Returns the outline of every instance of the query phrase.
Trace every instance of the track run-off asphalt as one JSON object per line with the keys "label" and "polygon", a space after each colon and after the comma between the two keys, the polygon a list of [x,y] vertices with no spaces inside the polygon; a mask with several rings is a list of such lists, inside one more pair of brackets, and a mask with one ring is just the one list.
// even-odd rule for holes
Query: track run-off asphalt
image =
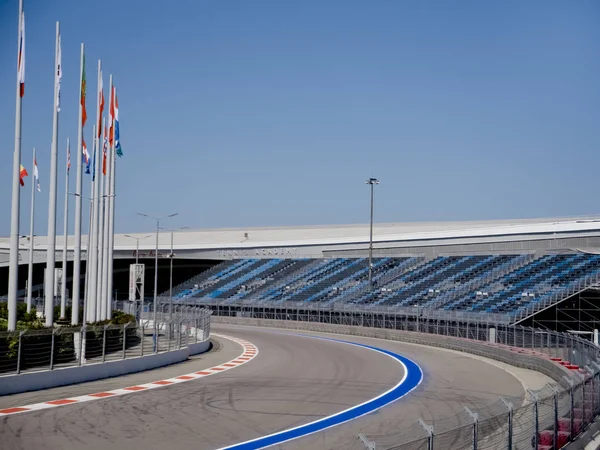
{"label": "track run-off asphalt", "polygon": [[[144,450],[169,448],[203,450],[226,448],[250,449],[268,441],[256,441],[245,446],[234,445],[307,425],[384,396],[404,381],[418,385],[413,392],[407,383],[401,398],[374,412],[304,437],[286,435],[295,439],[269,448],[296,449],[328,449],[357,448],[356,434],[381,435],[415,425],[418,417],[428,421],[457,414],[467,406],[475,411],[497,401],[500,396],[518,400],[524,396],[522,383],[508,372],[479,359],[443,350],[382,340],[304,332],[294,333],[288,331],[214,324],[212,331],[254,344],[260,350],[252,360],[213,375],[125,395],[114,396],[0,417],[0,440],[2,449],[112,449]],[[203,371],[237,359],[243,350],[239,343],[217,336],[213,350],[181,364],[127,376],[42,391],[0,397],[0,410],[137,386]],[[406,363],[413,373],[421,367],[424,375],[420,384],[406,371]],[[403,364],[386,352],[406,358]],[[361,345],[352,345],[337,341],[348,341]],[[411,360],[418,364],[417,368],[410,366]],[[314,339],[308,335],[327,338]]]}

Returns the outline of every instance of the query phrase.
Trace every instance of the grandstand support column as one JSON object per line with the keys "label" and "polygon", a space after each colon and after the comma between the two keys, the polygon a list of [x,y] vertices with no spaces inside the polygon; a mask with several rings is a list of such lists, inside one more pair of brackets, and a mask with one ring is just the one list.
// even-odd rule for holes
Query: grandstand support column
{"label": "grandstand support column", "polygon": [[374,206],[374,185],[379,184],[379,180],[375,178],[369,178],[365,183],[370,185],[370,227],[369,250],[369,268],[368,277],[369,289],[372,290],[372,264],[373,242],[373,228]]}

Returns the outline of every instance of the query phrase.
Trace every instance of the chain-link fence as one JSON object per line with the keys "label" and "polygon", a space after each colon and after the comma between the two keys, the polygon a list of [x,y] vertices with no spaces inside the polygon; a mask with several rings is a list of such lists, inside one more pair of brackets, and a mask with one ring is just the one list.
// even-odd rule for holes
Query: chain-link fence
{"label": "chain-link fence", "polygon": [[[407,339],[413,332],[448,337],[456,348],[468,352],[480,354],[483,341],[488,352],[511,352],[517,358],[522,354],[530,358],[553,359],[571,369],[568,373],[556,365],[557,373],[564,377],[538,391],[528,391],[525,400],[506,398],[478,410],[470,408],[466,404],[463,412],[449,417],[437,418],[431,422],[416,420],[414,425],[398,431],[376,435],[360,435],[356,442],[361,448],[390,450],[475,449],[484,450],[559,449],[579,434],[600,412],[600,367],[597,363],[600,350],[592,342],[567,333],[489,322],[476,322],[453,320],[390,312],[375,312],[290,307],[270,308],[259,305],[210,305],[217,316],[259,319],[257,323],[266,323],[260,319],[268,319],[277,326],[287,321],[296,329],[316,329],[317,324],[323,331],[340,332],[352,329],[356,335],[375,335],[375,329],[389,330],[377,334],[389,334],[388,338],[396,340],[401,333],[404,340],[436,345],[433,340],[440,337],[430,336],[431,343],[421,334],[415,339]],[[334,330],[330,325],[352,327]]]}
{"label": "chain-link fence", "polygon": [[0,332],[0,375],[17,374],[25,372],[47,370],[136,357],[183,348],[191,344],[204,341],[210,337],[210,321],[211,311],[203,308],[191,308],[184,310],[178,310],[172,314],[159,314],[156,322],[140,313],[136,314],[137,322],[124,324],[88,325],[81,327],[60,327],[22,330],[13,332]]}

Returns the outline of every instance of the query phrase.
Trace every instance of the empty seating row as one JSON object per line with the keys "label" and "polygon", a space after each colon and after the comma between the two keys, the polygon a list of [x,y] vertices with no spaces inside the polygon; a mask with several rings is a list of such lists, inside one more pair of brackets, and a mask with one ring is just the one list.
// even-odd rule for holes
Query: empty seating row
{"label": "empty seating row", "polygon": [[600,256],[573,252],[569,253],[536,255],[530,254],[443,256],[427,259],[423,257],[396,257],[374,258],[372,262],[372,283],[369,284],[369,261],[365,258],[287,259],[239,259],[224,262],[176,287],[174,291],[176,301],[216,301],[230,303],[241,301],[259,304],[281,304],[285,302],[301,302],[331,304],[342,302],[373,308],[382,306],[390,308],[405,307],[439,308],[449,311],[466,311],[488,313],[518,314],[528,308],[538,307],[551,299],[555,300],[581,286],[586,277],[600,275]]}

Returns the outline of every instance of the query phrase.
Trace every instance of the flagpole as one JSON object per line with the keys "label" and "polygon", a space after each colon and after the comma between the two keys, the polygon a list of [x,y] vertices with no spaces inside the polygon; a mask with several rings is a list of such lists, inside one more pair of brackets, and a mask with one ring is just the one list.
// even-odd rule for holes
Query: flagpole
{"label": "flagpole", "polygon": [[20,60],[21,56],[21,50],[22,28],[24,24],[23,9],[23,0],[19,0],[18,54],[19,60],[17,71],[16,96],[15,125],[15,135],[13,161],[13,170],[12,191],[10,245],[9,262],[8,303],[8,318],[7,331],[16,331],[18,278],[19,250],[19,227],[20,205],[20,172],[21,150],[21,139],[22,129],[21,125],[22,113],[21,78],[21,65],[25,62]]}
{"label": "flagpole", "polygon": [[63,272],[61,290],[61,299],[60,318],[64,320],[66,313],[66,291],[67,269],[67,254],[68,232],[68,202],[69,176],[70,154],[70,139],[67,137],[67,161],[65,173],[65,184],[64,207],[64,219],[63,223],[64,237],[62,255],[62,270]]}
{"label": "flagpole", "polygon": [[57,175],[58,131],[59,120],[58,111],[59,77],[57,68],[59,67],[60,24],[57,22],[56,27],[54,86],[53,130],[52,139],[50,172],[49,195],[48,223],[47,260],[46,266],[48,279],[46,284],[45,295],[45,325],[52,328],[54,321],[54,283],[55,261],[56,229],[56,208],[57,186]]}
{"label": "flagpole", "polygon": [[[113,264],[114,242],[114,225],[115,203],[116,171],[115,141],[113,141],[112,149],[109,154],[110,158],[110,165],[111,169],[109,193],[109,237],[108,260],[108,276],[107,299],[106,303],[107,311],[107,319],[112,319],[112,297],[113,275]],[[115,102],[116,100],[116,88],[115,90]]]}
{"label": "flagpole", "polygon": [[[86,260],[86,273],[84,293],[88,306],[88,316],[91,322],[97,321],[96,314],[95,300],[91,293],[90,285],[95,260],[93,236],[94,234],[94,211],[93,206],[94,196],[93,163],[95,156],[95,149],[92,150],[92,170],[90,174],[89,214]],[[95,147],[93,143],[92,148]]]}
{"label": "flagpole", "polygon": [[[81,261],[81,234],[82,202],[81,193],[82,195],[82,143],[83,137],[82,114],[81,100],[79,105],[78,122],[77,165],[76,188],[75,217],[75,228],[74,257],[72,299],[72,325],[77,325],[79,321],[80,291]],[[83,73],[84,55],[84,43],[81,44],[80,65],[80,98],[82,93],[81,78]],[[83,310],[83,323],[85,326],[86,320],[86,305],[84,301]]]}
{"label": "flagpole", "polygon": [[31,312],[32,302],[32,289],[33,285],[32,281],[33,275],[33,262],[34,240],[34,217],[35,195],[35,175],[36,153],[35,146],[33,152],[33,162],[32,167],[34,171],[34,176],[31,177],[32,185],[32,189],[30,211],[30,229],[29,238],[30,242],[29,255],[28,269],[27,288],[27,312]]}
{"label": "flagpole", "polygon": [[98,249],[99,219],[98,221],[99,205],[98,199],[99,191],[99,154],[96,136],[96,125],[93,126],[95,147],[94,154],[94,158],[93,191],[92,201],[93,209],[92,240],[92,254],[93,256],[90,275],[89,296],[94,299],[91,304],[95,304],[95,314],[96,320],[102,320],[99,313],[101,301],[96,296],[97,289],[98,259]]}
{"label": "flagpole", "polygon": [[[104,235],[106,230],[104,223],[105,219],[105,201],[104,188],[106,176],[104,174],[105,171],[104,144],[104,140],[101,145],[103,158],[102,157],[103,165],[103,176],[99,178],[99,234],[98,253],[99,251],[98,260],[98,282],[96,295],[101,305],[101,315],[100,313],[101,320],[105,320],[107,316],[106,313],[106,304],[103,300],[102,293],[102,285],[104,278],[104,267],[106,256],[104,249],[105,243]],[[107,120],[103,119],[101,130],[105,130]]]}
{"label": "flagpole", "polygon": [[110,273],[109,270],[109,229],[110,221],[109,210],[111,197],[110,196],[110,178],[112,175],[112,168],[110,162],[110,152],[111,130],[114,125],[112,116],[111,115],[113,106],[111,106],[114,101],[113,90],[113,83],[112,74],[109,77],[109,120],[107,124],[109,131],[109,143],[107,151],[107,173],[104,178],[105,188],[105,199],[104,203],[105,207],[104,218],[104,236],[103,240],[104,248],[102,291],[101,299],[104,304],[107,311],[106,317],[109,318],[108,307],[108,289]]}

